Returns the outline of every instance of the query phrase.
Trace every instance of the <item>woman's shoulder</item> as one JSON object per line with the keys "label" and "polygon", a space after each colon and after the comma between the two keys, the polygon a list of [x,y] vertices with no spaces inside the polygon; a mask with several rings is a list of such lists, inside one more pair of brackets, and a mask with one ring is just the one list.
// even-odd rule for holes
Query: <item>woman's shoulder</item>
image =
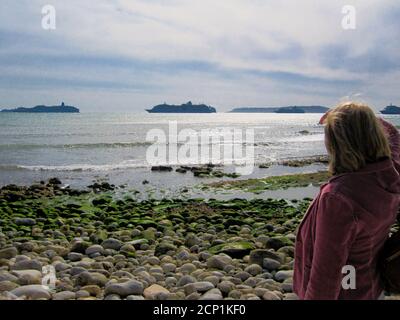
{"label": "woman's shoulder", "polygon": [[321,190],[319,195],[320,201],[328,201],[333,202],[338,201],[343,203],[351,207],[353,207],[353,202],[351,198],[346,194],[348,194],[347,190],[348,188],[345,183],[346,179],[344,176],[342,177],[338,177],[338,179],[333,180],[326,183]]}

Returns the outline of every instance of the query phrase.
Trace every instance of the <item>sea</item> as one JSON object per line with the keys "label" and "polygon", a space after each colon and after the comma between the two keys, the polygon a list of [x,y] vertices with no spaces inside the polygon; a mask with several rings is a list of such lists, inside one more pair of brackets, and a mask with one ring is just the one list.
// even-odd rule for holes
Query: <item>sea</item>
{"label": "sea", "polygon": [[[318,165],[299,169],[272,165],[270,168],[262,170],[258,166],[265,163],[277,164],[282,160],[307,157],[326,154],[324,143],[323,127],[318,124],[321,114],[229,113],[203,114],[159,114],[137,113],[84,113],[76,114],[0,113],[0,186],[11,184],[26,185],[46,180],[52,177],[59,177],[65,184],[77,187],[82,187],[94,181],[103,180],[119,185],[138,186],[146,179],[156,187],[197,183],[193,175],[160,172],[156,173],[150,171],[153,164],[148,157],[149,148],[164,145],[168,148],[175,143],[178,152],[182,146],[200,147],[209,144],[210,151],[213,146],[224,150],[224,145],[240,144],[244,153],[251,145],[254,163],[254,170],[243,178],[278,174],[321,169]],[[163,162],[161,156],[156,164],[178,166],[179,164],[192,165],[200,164],[195,158],[186,158],[186,162],[172,161],[168,158]],[[231,163],[220,162],[226,172],[232,172],[237,168],[234,157]],[[384,116],[395,125],[400,125],[400,116]],[[237,132],[231,139],[221,139],[221,132]],[[213,135],[215,139],[199,139],[204,132]],[[218,163],[213,152],[209,152],[209,162]],[[160,137],[163,132],[167,140],[156,139],[157,133]],[[181,140],[185,134],[189,138]]]}

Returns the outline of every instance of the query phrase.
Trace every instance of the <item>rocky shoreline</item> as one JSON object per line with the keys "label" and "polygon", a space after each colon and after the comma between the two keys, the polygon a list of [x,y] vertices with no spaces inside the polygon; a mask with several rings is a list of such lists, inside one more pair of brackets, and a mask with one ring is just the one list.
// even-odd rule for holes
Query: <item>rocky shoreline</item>
{"label": "rocky shoreline", "polygon": [[[133,195],[117,196],[111,185],[93,185],[87,190],[73,190],[61,187],[59,179],[53,179],[47,183],[28,187],[8,186],[0,189],[0,299],[11,300],[22,299],[65,300],[236,300],[289,300],[298,298],[292,292],[294,245],[296,230],[311,199],[292,201],[281,199],[235,199],[228,201],[193,199],[136,200]],[[43,282],[49,265],[55,273],[54,282]]]}

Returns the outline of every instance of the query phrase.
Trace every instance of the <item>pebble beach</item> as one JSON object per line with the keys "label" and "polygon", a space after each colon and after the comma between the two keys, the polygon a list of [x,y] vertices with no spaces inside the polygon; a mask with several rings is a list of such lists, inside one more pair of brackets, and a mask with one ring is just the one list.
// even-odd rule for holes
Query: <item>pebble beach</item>
{"label": "pebble beach", "polygon": [[[78,190],[60,188],[60,181],[53,179],[46,183],[23,187],[11,185],[2,188],[0,194],[0,299],[89,300],[144,300],[204,300],[240,299],[263,300],[297,299],[292,292],[292,284],[295,231],[311,199],[292,202],[281,199],[234,199],[230,201],[192,199],[186,200],[178,199],[150,200],[138,201],[128,196],[117,198],[114,191],[90,190]],[[43,287],[43,269],[51,265],[55,271],[55,283]]]}

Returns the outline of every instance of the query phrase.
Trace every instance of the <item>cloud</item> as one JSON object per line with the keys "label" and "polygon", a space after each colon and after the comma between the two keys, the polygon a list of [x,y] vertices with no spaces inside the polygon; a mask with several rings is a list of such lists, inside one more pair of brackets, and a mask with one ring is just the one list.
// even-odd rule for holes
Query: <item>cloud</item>
{"label": "cloud", "polygon": [[[357,30],[344,31],[341,26],[343,4],[339,1],[293,0],[266,1],[256,0],[172,0],[168,1],[146,0],[121,0],[53,1],[57,14],[57,30],[48,32],[41,28],[41,9],[48,1],[30,0],[2,0],[0,7],[0,98],[8,105],[35,104],[38,97],[55,98],[55,91],[66,99],[76,100],[68,95],[78,92],[81,98],[78,103],[85,110],[102,110],[117,100],[119,110],[142,110],[150,104],[162,101],[181,102],[191,99],[213,104],[223,110],[240,105],[304,104],[334,104],[340,97],[360,92],[369,97],[372,104],[379,105],[400,100],[400,94],[394,88],[399,79],[400,45],[398,39],[400,5],[394,0],[355,0],[351,2],[357,8]],[[101,102],[94,98],[99,90],[109,92]]]}

